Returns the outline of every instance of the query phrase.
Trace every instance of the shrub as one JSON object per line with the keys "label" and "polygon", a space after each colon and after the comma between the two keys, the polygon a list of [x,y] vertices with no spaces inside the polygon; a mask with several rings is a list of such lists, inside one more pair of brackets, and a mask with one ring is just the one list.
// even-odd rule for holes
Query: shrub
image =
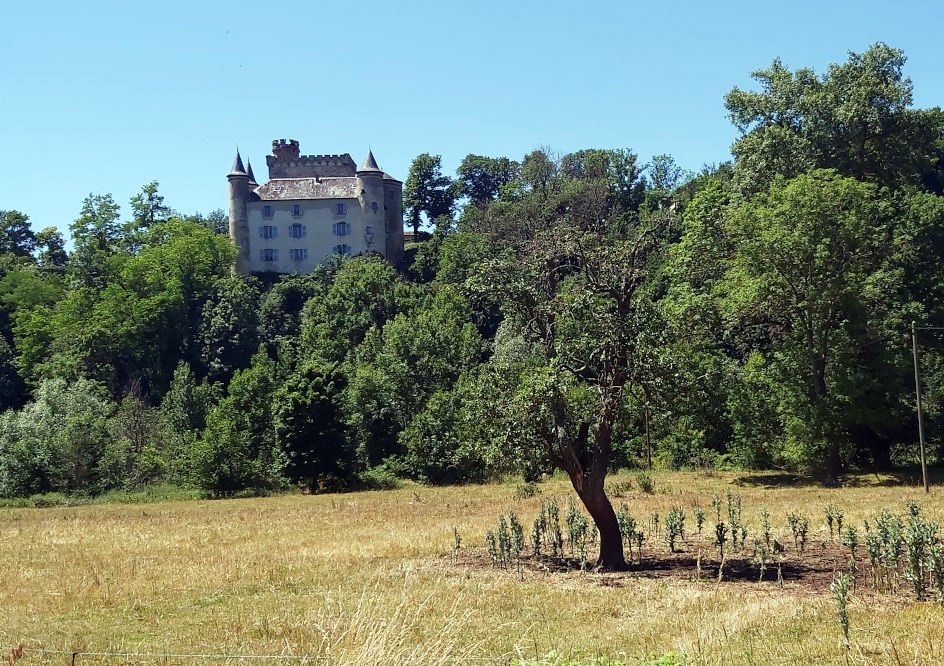
{"label": "shrub", "polygon": [[369,489],[378,490],[389,490],[396,489],[402,486],[402,482],[388,463],[386,462],[366,470],[358,475],[359,481]]}
{"label": "shrub", "polygon": [[515,493],[515,500],[521,500],[528,499],[540,495],[541,491],[536,482],[531,481],[516,486]]}
{"label": "shrub", "polygon": [[724,549],[724,545],[727,540],[728,526],[723,522],[716,523],[715,540],[716,545],[719,549],[719,554],[723,557]]}
{"label": "shrub", "polygon": [[695,507],[693,510],[693,514],[696,524],[698,534],[701,534],[702,532],[705,516],[704,511],[699,507]]}
{"label": "shrub", "polygon": [[796,553],[800,553],[804,551],[808,533],[809,526],[809,522],[807,518],[798,514],[790,512],[787,517],[788,526],[791,531],[794,541]]}
{"label": "shrub", "polygon": [[830,590],[832,593],[837,606],[837,615],[843,635],[843,643],[846,651],[850,651],[850,635],[849,637],[850,626],[848,614],[848,600],[852,581],[850,576],[841,572],[830,586]]}
{"label": "shrub", "polygon": [[648,471],[642,470],[637,470],[634,475],[637,485],[640,491],[646,494],[654,494],[654,483],[652,478]]}
{"label": "shrub", "polygon": [[675,552],[675,542],[677,538],[683,537],[684,523],[685,514],[683,509],[679,507],[673,507],[666,516],[665,521],[665,533],[671,552]]}

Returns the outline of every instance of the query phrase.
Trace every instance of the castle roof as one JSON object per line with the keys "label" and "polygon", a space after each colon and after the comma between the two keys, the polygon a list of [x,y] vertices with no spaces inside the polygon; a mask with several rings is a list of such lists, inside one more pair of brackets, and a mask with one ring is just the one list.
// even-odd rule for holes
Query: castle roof
{"label": "castle roof", "polygon": [[255,190],[255,194],[262,200],[304,200],[358,198],[357,180],[352,177],[326,177],[324,178],[282,178],[272,179],[263,184]]}
{"label": "castle roof", "polygon": [[242,161],[238,150],[237,150],[233,165],[231,169],[230,175],[246,175],[246,171]]}
{"label": "castle roof", "polygon": [[257,182],[254,176],[252,169],[251,162],[247,160],[247,166],[246,170],[247,174],[249,177],[250,182],[253,183]]}
{"label": "castle roof", "polygon": [[368,171],[379,172],[381,171],[372,153],[372,150],[369,149],[368,153],[358,171],[363,172]]}

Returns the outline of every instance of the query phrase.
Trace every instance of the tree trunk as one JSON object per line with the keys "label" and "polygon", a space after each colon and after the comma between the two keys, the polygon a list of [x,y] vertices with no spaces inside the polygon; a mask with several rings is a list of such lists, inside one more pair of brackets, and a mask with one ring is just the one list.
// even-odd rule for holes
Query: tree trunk
{"label": "tree trunk", "polygon": [[890,443],[887,439],[877,437],[869,442],[869,448],[873,461],[875,471],[885,472],[889,472],[893,470],[891,458]]}
{"label": "tree trunk", "polygon": [[608,571],[624,571],[628,569],[624,555],[622,538],[615,512],[605,493],[602,478],[599,483],[589,483],[581,491],[574,482],[575,490],[594,522],[599,532],[600,546],[600,551],[596,566],[599,570]]}
{"label": "tree trunk", "polygon": [[825,459],[825,477],[824,482],[827,487],[837,487],[839,484],[839,479],[842,469],[839,444],[834,441],[827,444]]}
{"label": "tree trunk", "polygon": [[893,469],[890,453],[891,443],[890,438],[879,433],[871,427],[860,425],[852,425],[849,430],[854,443],[858,446],[863,446],[868,449],[872,459],[874,471],[879,472],[887,472]]}

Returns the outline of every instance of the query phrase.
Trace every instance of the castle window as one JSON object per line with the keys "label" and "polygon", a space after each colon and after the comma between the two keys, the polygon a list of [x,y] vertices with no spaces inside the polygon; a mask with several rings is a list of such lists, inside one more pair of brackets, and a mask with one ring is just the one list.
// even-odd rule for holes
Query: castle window
{"label": "castle window", "polygon": [[343,222],[333,223],[333,234],[337,236],[342,236],[349,235],[351,228],[349,223]]}
{"label": "castle window", "polygon": [[346,215],[346,205],[343,203],[338,203],[336,206],[336,214],[339,215]]}
{"label": "castle window", "polygon": [[292,238],[304,238],[307,234],[307,230],[306,226],[298,223],[296,223],[289,226],[289,236]]}
{"label": "castle window", "polygon": [[273,210],[272,206],[268,205],[264,205],[266,206],[263,206],[263,217],[268,218],[273,216]]}
{"label": "castle window", "polygon": [[307,248],[302,248],[298,249],[289,249],[289,258],[293,261],[298,261],[307,260],[308,256],[308,252]]}
{"label": "castle window", "polygon": [[371,225],[367,225],[365,228],[365,233],[369,235],[373,233],[372,231],[372,227]]}
{"label": "castle window", "polygon": [[351,248],[345,244],[336,245],[333,249],[335,254],[344,255],[350,256],[351,252]]}
{"label": "castle window", "polygon": [[274,262],[278,260],[278,250],[271,248],[266,248],[259,251],[260,261],[265,262]]}
{"label": "castle window", "polygon": [[277,238],[277,227],[270,225],[259,226],[259,237],[266,239],[272,239]]}
{"label": "castle window", "polygon": [[372,210],[375,212],[377,212],[378,208],[378,203],[376,202],[372,202]]}
{"label": "castle window", "polygon": [[297,217],[302,215],[302,210],[300,205],[296,204],[297,205],[293,205],[293,216]]}

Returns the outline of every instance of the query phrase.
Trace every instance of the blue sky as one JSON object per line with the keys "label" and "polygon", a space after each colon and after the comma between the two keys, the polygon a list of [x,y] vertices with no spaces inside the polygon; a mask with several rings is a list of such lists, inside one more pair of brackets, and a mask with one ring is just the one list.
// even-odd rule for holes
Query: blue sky
{"label": "blue sky", "polygon": [[404,180],[413,157],[422,152],[439,153],[450,176],[466,153],[519,158],[540,145],[562,153],[584,148],[631,148],[643,159],[666,152],[689,170],[726,160],[737,133],[724,114],[723,97],[733,86],[751,87],[750,73],[779,57],[791,68],[810,66],[818,72],[879,40],[905,50],[917,108],[944,104],[944,68],[940,48],[944,6],[936,2],[831,1],[778,3],[736,2],[494,2],[228,2],[89,2],[18,2],[4,8],[0,53],[4,96],[0,106],[0,209],[17,209],[29,215],[35,229],[52,225],[66,231],[88,193],[112,193],[126,218],[129,198],[146,183],[157,179],[168,205],[187,213],[226,207],[226,175],[237,145],[260,179],[265,177],[265,157],[274,138],[298,138],[304,154],[350,152],[358,164],[370,146],[384,170]]}

